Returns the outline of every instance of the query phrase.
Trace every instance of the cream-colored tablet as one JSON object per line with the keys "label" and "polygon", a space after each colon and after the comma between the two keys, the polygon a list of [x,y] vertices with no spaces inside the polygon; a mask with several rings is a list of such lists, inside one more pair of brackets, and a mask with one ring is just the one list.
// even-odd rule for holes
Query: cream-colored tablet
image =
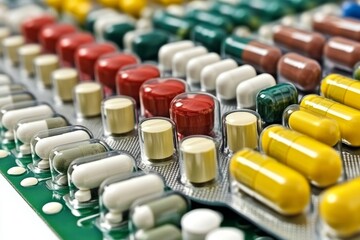
{"label": "cream-colored tablet", "polygon": [[73,99],[73,90],[76,85],[78,81],[78,74],[76,70],[72,68],[61,68],[63,69],[58,69],[52,72],[52,81],[54,89],[55,96],[59,98],[62,101],[72,101]]}
{"label": "cream-colored tablet", "polygon": [[141,135],[143,142],[144,152],[146,156],[149,160],[162,160],[170,157],[174,154],[173,128],[172,124],[168,121],[164,119],[151,119],[145,121],[141,123]]}
{"label": "cream-colored tablet", "polygon": [[21,175],[26,172],[26,169],[22,167],[16,166],[17,167],[13,167],[9,169],[8,168],[7,174],[12,175]]}
{"label": "cream-colored tablet", "polygon": [[2,45],[4,53],[5,58],[9,60],[13,65],[17,65],[19,63],[18,50],[20,46],[24,45],[25,41],[23,37],[19,35],[14,35],[16,36],[11,36],[3,39],[2,41]]}
{"label": "cream-colored tablet", "polygon": [[50,203],[46,203],[42,208],[42,211],[45,213],[49,215],[54,214],[55,214],[59,213],[62,209],[63,207],[61,203],[55,202],[48,202]]}
{"label": "cream-colored tablet", "polygon": [[86,117],[91,117],[100,115],[101,109],[101,102],[103,97],[102,88],[100,84],[95,82],[86,82],[76,85],[74,90],[75,94],[75,105],[76,111],[79,116]]}
{"label": "cream-colored tablet", "polygon": [[38,179],[34,177],[30,177],[23,179],[20,183],[21,186],[25,187],[29,187],[34,186],[38,184]]}
{"label": "cream-colored tablet", "polygon": [[33,61],[41,52],[41,46],[38,44],[28,44],[21,46],[18,50],[19,59],[21,66],[29,76],[34,74],[35,72],[35,68],[33,62]]}
{"label": "cream-colored tablet", "polygon": [[190,137],[182,141],[180,148],[182,157],[184,170],[187,180],[192,183],[199,184],[206,183],[211,181],[215,179],[217,175],[217,159],[216,148],[215,144],[213,140],[207,137],[195,136],[197,137]]}
{"label": "cream-colored tablet", "polygon": [[[2,42],[2,40],[10,36],[11,32],[9,28],[7,27],[0,27],[0,42]],[[0,54],[3,54],[3,48],[1,43],[0,46]]]}
{"label": "cream-colored tablet", "polygon": [[111,98],[104,101],[103,106],[103,117],[105,130],[112,134],[120,134],[127,133],[133,130],[135,126],[135,117],[134,112],[135,114],[134,102],[128,98],[122,97],[117,97],[115,98]]}
{"label": "cream-colored tablet", "polygon": [[225,117],[226,133],[227,147],[233,152],[238,151],[245,147],[253,149],[257,148],[258,139],[257,118],[254,114],[247,112],[234,112],[229,114]]}
{"label": "cream-colored tablet", "polygon": [[4,150],[0,150],[0,158],[6,158],[10,153],[8,151]]}
{"label": "cream-colored tablet", "polygon": [[52,72],[56,70],[59,66],[59,60],[57,56],[58,55],[50,54],[45,54],[47,55],[42,55],[35,58],[34,60],[35,70],[38,80],[46,87],[51,87],[52,84],[51,77]]}

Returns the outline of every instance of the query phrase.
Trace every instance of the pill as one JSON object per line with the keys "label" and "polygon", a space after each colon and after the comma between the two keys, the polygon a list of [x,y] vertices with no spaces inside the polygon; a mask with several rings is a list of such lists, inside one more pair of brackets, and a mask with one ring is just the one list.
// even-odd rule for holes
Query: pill
{"label": "pill", "polygon": [[42,207],[42,211],[46,214],[51,215],[59,213],[61,211],[63,207],[61,203],[55,202],[50,202],[48,203],[47,203]]}
{"label": "pill", "polygon": [[103,93],[101,84],[94,82],[84,82],[76,85],[74,89],[75,105],[76,112],[79,117],[92,117],[100,115],[101,111],[101,102],[103,98]]}
{"label": "pill", "polygon": [[24,45],[25,41],[23,37],[19,35],[13,35],[15,36],[10,36],[5,38],[2,40],[2,44],[4,55],[5,58],[10,61],[11,64],[15,66],[16,65],[19,63],[18,49],[23,45]]}
{"label": "pill", "polygon": [[117,45],[120,49],[124,49],[124,46],[123,41],[124,37],[127,32],[135,30],[135,28],[134,23],[130,22],[125,22],[127,23],[122,23],[112,24],[104,29],[104,39],[108,41],[110,41]]}
{"label": "pill", "polygon": [[7,174],[10,175],[11,175],[15,176],[24,174],[26,171],[26,169],[22,167],[16,166],[15,167],[11,167],[11,168],[7,170]]}
{"label": "pill", "polygon": [[80,0],[81,1],[74,1],[66,2],[66,3],[63,7],[63,11],[70,19],[70,21],[75,22],[81,27],[85,22],[87,14],[91,10],[95,7],[93,3],[88,1],[84,1]]}
{"label": "pill", "polygon": [[223,46],[222,52],[224,57],[229,57],[234,59],[241,64],[249,64],[253,66],[257,71],[261,72],[265,72],[271,74],[276,74],[277,63],[281,56],[281,52],[279,48],[256,41],[249,38],[239,37],[234,35],[225,39]]}
{"label": "pill", "polygon": [[45,26],[50,24],[54,24],[56,21],[55,17],[51,15],[47,14],[42,14],[44,15],[34,16],[29,18],[22,22],[21,27],[21,31],[27,43],[39,43],[39,34],[42,28]]}
{"label": "pill", "polygon": [[212,52],[220,53],[223,40],[227,37],[227,31],[221,28],[217,28],[206,24],[197,24],[192,31],[192,40],[197,43],[198,43],[207,48],[207,50],[208,50]]}
{"label": "pill", "polygon": [[28,3],[30,4],[25,4],[16,8],[9,9],[6,11],[1,13],[3,20],[7,26],[9,26],[14,33],[20,33],[21,29],[21,25],[23,21],[34,16],[42,15],[44,11],[44,9],[38,5],[34,3]]}
{"label": "pill", "polygon": [[195,185],[201,185],[213,182],[216,178],[218,173],[217,158],[217,154],[216,147],[214,141],[210,138],[203,136],[196,136],[192,137],[189,137],[183,140],[180,144],[180,152],[183,163],[183,173],[185,174],[186,180]]}
{"label": "pill", "polygon": [[244,65],[222,73],[216,78],[216,90],[217,96],[221,99],[230,100],[236,98],[236,89],[239,84],[244,81],[248,79],[252,78],[256,76],[256,71],[252,66],[248,65]]}
{"label": "pill", "polygon": [[290,110],[288,114],[289,114],[287,122],[290,128],[296,131],[304,134],[313,138],[330,146],[333,146],[338,143],[341,139],[340,129],[338,123],[334,120],[311,112],[306,110]]}
{"label": "pill", "polygon": [[222,216],[217,212],[210,209],[204,209],[200,208],[198,209],[192,210],[187,213],[181,218],[182,237],[184,240],[188,240],[205,239],[206,235],[213,230],[219,228],[222,221]]}
{"label": "pill", "polygon": [[0,97],[0,108],[6,105],[11,104],[34,100],[34,96],[31,93],[27,92],[18,92],[14,93],[9,93],[2,96],[4,97]]}
{"label": "pill", "polygon": [[186,68],[188,63],[192,58],[204,55],[209,52],[204,47],[200,46],[191,48],[182,51],[178,51],[174,56],[172,60],[172,75],[175,77],[181,77],[185,76],[186,72]]}
{"label": "pill", "polygon": [[116,84],[117,94],[129,96],[133,98],[136,102],[138,106],[140,105],[139,94],[139,90],[142,84],[149,79],[156,78],[160,77],[160,71],[156,66],[148,64],[139,64],[135,65],[127,66],[119,70],[116,76]]}
{"label": "pill", "polygon": [[52,118],[47,118],[43,120],[32,121],[21,124],[19,126],[16,130],[16,135],[19,140],[23,143],[26,144],[30,144],[31,138],[39,132],[43,130],[47,130],[55,128],[63,127],[68,125],[68,122],[62,117],[54,117]]}
{"label": "pill", "polygon": [[325,37],[319,33],[307,31],[292,27],[278,25],[273,28],[274,33],[273,34],[273,39],[276,44],[287,51],[294,51],[300,54],[319,61],[322,59],[323,47],[326,41]]}
{"label": "pill", "polygon": [[132,222],[137,229],[143,229],[147,230],[152,228],[171,223],[176,225],[179,224],[182,216],[187,211],[188,205],[184,198],[177,194],[172,194],[149,202],[142,205],[135,206],[131,218]]}
{"label": "pill", "polygon": [[45,87],[51,87],[52,85],[52,77],[51,79],[52,72],[56,70],[59,66],[59,60],[56,54],[45,54],[35,58],[34,61],[35,71],[39,82]]}
{"label": "pill", "polygon": [[292,104],[296,104],[298,101],[298,94],[296,88],[291,84],[285,83],[281,83],[276,85],[262,90],[258,92],[256,99],[256,110],[260,115],[262,119],[265,123],[272,123],[281,122],[282,114],[286,107]]}
{"label": "pill", "polygon": [[79,46],[75,52],[74,59],[75,57],[75,62],[79,75],[81,81],[91,81],[95,80],[95,64],[98,58],[102,55],[108,53],[115,52],[116,50],[115,46],[113,44],[107,43],[90,43]]}
{"label": "pill", "polygon": [[322,73],[321,68],[318,62],[314,60],[300,55],[295,53],[290,53],[283,55],[280,59],[278,63],[278,78],[279,82],[290,82],[294,84],[298,89],[305,91],[315,91],[318,86],[320,82]]}
{"label": "pill", "polygon": [[218,114],[216,108],[218,102],[210,95],[205,94],[201,93],[194,93],[188,94],[184,93],[175,97],[170,105],[170,117],[175,123],[177,131],[179,137],[185,137],[191,135],[212,135],[213,133],[216,115]]}
{"label": "pill", "polygon": [[[40,158],[44,159],[48,159],[50,153],[52,149],[58,146],[74,142],[76,142],[90,139],[92,136],[89,135],[89,133],[83,130],[77,130],[73,131],[67,132],[60,134],[41,138],[37,141],[35,146],[34,147],[35,154],[37,154]],[[43,131],[36,134],[38,135],[43,133],[44,135],[45,131]]]}
{"label": "pill", "polygon": [[94,26],[94,36],[95,34],[97,40],[100,41],[104,41],[104,33],[106,28],[114,24],[124,23],[129,22],[133,22],[134,20],[128,16],[123,14],[119,14],[115,15],[105,15],[95,21]]}
{"label": "pill", "polygon": [[216,80],[218,76],[222,73],[236,68],[237,64],[234,60],[230,59],[226,59],[208,65],[201,70],[200,77],[201,89],[207,91],[214,91],[216,88]]}
{"label": "pill", "polygon": [[244,232],[234,227],[222,227],[217,229],[216,229],[207,234],[205,240],[216,240],[220,239],[225,240],[245,240],[245,236]]}
{"label": "pill", "polygon": [[201,74],[202,70],[208,65],[218,62],[221,60],[219,55],[216,53],[207,53],[207,54],[192,58],[188,63],[186,67],[186,80],[190,85],[199,84],[200,84]]}
{"label": "pill", "polygon": [[175,151],[174,134],[174,128],[173,124],[169,121],[165,119],[159,118],[150,118],[140,123],[140,128],[139,133],[141,140],[142,152],[144,159],[155,162],[168,159],[173,155]]}
{"label": "pill", "polygon": [[15,127],[17,123],[19,120],[31,117],[42,117],[46,118],[47,117],[51,117],[54,113],[50,106],[45,104],[41,104],[41,105],[34,106],[18,109],[11,110],[4,113],[2,119],[2,124],[7,130],[12,131]]}
{"label": "pill", "polygon": [[159,50],[158,54],[159,68],[162,72],[164,72],[172,70],[172,65],[173,59],[175,55],[177,52],[186,50],[194,47],[194,43],[191,41],[187,40],[183,40],[183,41],[174,42],[163,45]]}
{"label": "pill", "polygon": [[103,204],[109,211],[105,216],[105,221],[115,224],[122,222],[123,218],[122,213],[128,210],[133,202],[138,199],[152,194],[159,194],[164,192],[164,188],[165,186],[162,178],[155,174],[151,173],[149,174],[140,176],[113,183],[107,186],[105,184],[104,186],[101,198]]}
{"label": "pill", "polygon": [[8,85],[12,83],[12,80],[10,76],[4,73],[0,73],[0,86],[4,85]]}
{"label": "pill", "polygon": [[39,34],[39,41],[42,46],[44,53],[50,53],[55,54],[56,52],[56,47],[59,39],[63,36],[67,34],[76,32],[76,28],[72,25],[64,23],[56,23],[48,25],[47,25],[42,28]]}
{"label": "pill", "polygon": [[138,17],[141,13],[141,12],[145,7],[147,2],[144,0],[129,0],[127,1],[122,1],[118,2],[118,5],[121,10],[126,13],[135,17]]}
{"label": "pill", "polygon": [[181,17],[174,16],[165,12],[166,11],[156,11],[153,17],[153,27],[157,29],[160,29],[172,35],[173,35],[179,39],[185,39],[189,38],[189,36],[194,24],[193,22],[187,19],[185,19]]}
{"label": "pill", "polygon": [[117,96],[115,97],[109,98],[103,101],[102,106],[102,118],[104,130],[104,133],[109,135],[114,134],[123,134],[131,132],[135,129],[136,119],[136,105],[135,101],[131,98],[124,96]]}
{"label": "pill", "polygon": [[265,153],[297,171],[302,174],[315,185],[321,187],[325,187],[336,183],[341,175],[342,171],[342,163],[339,154],[331,147],[310,137],[278,125],[268,126],[262,133],[261,138],[261,145],[262,149]]}
{"label": "pill", "polygon": [[38,184],[38,179],[34,177],[30,177],[23,179],[20,183],[20,185],[23,187],[29,187],[34,186]]}
{"label": "pill", "polygon": [[235,111],[229,113],[225,115],[223,122],[224,122],[225,130],[224,128],[225,134],[224,133],[225,139],[225,146],[233,153],[238,151],[245,147],[253,149],[256,149],[258,145],[258,123],[259,119],[254,113],[246,111]]}
{"label": "pill", "polygon": [[9,37],[11,33],[9,28],[5,27],[0,27],[0,55],[4,54],[3,53],[3,47],[2,42],[5,38]]}
{"label": "pill", "polygon": [[135,238],[138,240],[156,240],[161,239],[176,240],[180,240],[182,239],[181,232],[176,226],[170,224],[166,224],[156,228],[150,229],[146,231],[141,230],[137,232],[136,231]]}
{"label": "pill", "polygon": [[140,35],[148,31],[145,31],[140,29],[136,29],[132,31],[129,31],[124,35],[123,40],[123,44],[124,48],[123,49],[127,52],[132,52],[132,45],[135,38]]}
{"label": "pill", "polygon": [[[137,36],[133,39],[132,46],[132,51],[143,61],[151,60],[156,61],[157,61],[159,49],[165,44],[169,41],[169,36],[165,32],[157,30],[153,30],[153,31],[143,33]],[[155,39],[158,41],[153,41]],[[146,49],[146,51],[143,50]]]}
{"label": "pill", "polygon": [[331,229],[334,234],[342,238],[346,238],[354,235],[360,231],[360,219],[358,215],[353,213],[357,212],[360,207],[360,197],[359,193],[360,187],[360,178],[356,178],[344,183],[333,187],[327,190],[321,195],[319,207],[319,213],[322,219]]}
{"label": "pill", "polygon": [[71,162],[78,158],[105,152],[107,149],[100,143],[95,143],[89,144],[85,143],[85,144],[75,147],[58,151],[58,154],[55,154],[55,155],[52,159],[53,168],[58,172],[64,174],[66,174]]}
{"label": "pill", "polygon": [[237,107],[241,109],[242,108],[244,108],[255,109],[256,101],[256,97],[258,93],[259,92],[263,89],[271,87],[276,85],[276,81],[272,75],[266,73],[262,73],[252,78],[246,80],[237,85],[236,90]]}
{"label": "pill", "polygon": [[339,125],[341,134],[342,140],[345,144],[352,146],[360,146],[360,140],[358,137],[360,133],[357,132],[358,126],[360,123],[360,111],[342,104],[338,103],[326,98],[320,96],[314,95],[306,95],[301,101],[300,106],[308,110],[330,118],[336,120]]}
{"label": "pill", "polygon": [[57,42],[56,51],[60,60],[60,62],[61,66],[66,67],[75,67],[75,58],[74,60],[75,53],[78,47],[84,44],[91,43],[95,41],[94,37],[91,34],[83,32],[78,32],[74,33],[71,33],[61,36]]}
{"label": "pill", "polygon": [[19,84],[13,83],[15,84],[4,85],[0,85],[0,95],[4,96],[7,95],[22,92],[27,90],[25,86],[21,84]]}
{"label": "pill", "polygon": [[92,33],[94,32],[94,25],[96,21],[97,20],[102,17],[105,16],[113,15],[117,15],[118,13],[115,9],[109,8],[99,8],[101,9],[97,9],[88,13],[86,20],[85,25],[86,30]]}
{"label": "pill", "polygon": [[72,68],[61,68],[52,72],[52,80],[54,95],[55,99],[59,99],[57,100],[64,102],[72,101],[73,99],[73,90],[75,87],[78,81],[78,74],[76,70]]}
{"label": "pill", "polygon": [[170,116],[169,112],[170,104],[174,97],[180,94],[185,92],[186,88],[186,84],[183,80],[174,78],[160,78],[156,79],[152,79],[144,82],[140,88],[140,95],[141,115],[147,117],[156,117],[154,116],[168,117]]}
{"label": "pill", "polygon": [[356,19],[335,16],[320,14],[314,16],[312,26],[315,31],[328,35],[333,36],[339,36],[357,41],[360,41],[360,21]]}
{"label": "pill", "polygon": [[117,174],[129,173],[133,171],[134,167],[134,159],[128,155],[122,154],[93,160],[87,160],[87,158],[81,158],[74,160],[70,166],[68,171],[70,178],[72,182],[78,190],[75,193],[75,198],[80,202],[85,202],[91,200],[91,193],[90,189],[98,188],[103,181],[107,178],[113,176]]}
{"label": "pill", "polygon": [[153,25],[151,20],[146,18],[141,18],[136,21],[136,25],[135,28],[141,30],[149,30],[149,31],[153,29]]}
{"label": "pill", "polygon": [[355,68],[354,66],[353,74],[353,78],[357,80],[360,80],[360,64],[356,64]]}
{"label": "pill", "polygon": [[35,72],[35,68],[33,64],[33,60],[41,53],[41,46],[38,44],[28,44],[21,46],[18,50],[19,60],[20,64],[25,71],[28,76],[32,76]]}
{"label": "pill", "polygon": [[360,10],[360,6],[359,2],[347,1],[345,1],[342,5],[342,16],[347,17],[360,19],[360,13],[359,15]]}
{"label": "pill", "polygon": [[138,63],[138,59],[135,55],[126,53],[110,53],[100,56],[95,65],[95,72],[96,80],[101,83],[107,88],[108,88],[111,93],[116,93],[116,86],[115,81],[118,70],[127,65],[134,64]]}
{"label": "pill", "polygon": [[337,68],[348,72],[352,72],[354,67],[360,60],[360,43],[352,40],[340,37],[334,37],[329,39],[324,48],[324,63],[326,67],[331,68]]}
{"label": "pill", "polygon": [[[261,154],[251,149],[243,149],[238,152],[231,158],[229,168],[230,173],[233,178],[240,185],[237,185],[240,189],[258,200],[282,215],[294,215],[302,213],[310,202],[310,188],[305,178],[299,173],[277,161],[273,158],[269,156]],[[296,160],[302,161],[301,157]]]}
{"label": "pill", "polygon": [[185,18],[195,22],[198,26],[200,24],[205,24],[212,27],[213,28],[218,28],[223,29],[228,33],[230,33],[233,29],[233,24],[229,18],[225,16],[224,16],[214,13],[208,11],[200,10],[194,9],[196,10],[191,10],[186,13]]}
{"label": "pill", "polygon": [[10,154],[8,151],[4,150],[0,150],[0,159],[5,158]]}

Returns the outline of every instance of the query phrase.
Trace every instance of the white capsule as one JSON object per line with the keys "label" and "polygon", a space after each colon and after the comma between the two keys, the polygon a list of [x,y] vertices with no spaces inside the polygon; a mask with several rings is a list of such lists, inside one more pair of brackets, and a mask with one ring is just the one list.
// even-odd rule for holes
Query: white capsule
{"label": "white capsule", "polygon": [[98,41],[104,41],[104,32],[106,28],[106,27],[116,24],[128,22],[133,22],[133,21],[129,16],[120,14],[114,15],[111,14],[111,15],[104,16],[96,20],[94,24],[94,30],[96,37]]}
{"label": "white capsule", "polygon": [[201,72],[207,65],[218,62],[221,60],[220,56],[216,53],[209,53],[204,55],[193,58],[188,62],[186,69],[186,79],[189,84],[199,84],[200,82],[200,76]]}
{"label": "white capsule", "polygon": [[207,54],[205,53],[208,53],[207,49],[201,46],[198,46],[181,51],[177,52],[174,56],[172,62],[172,75],[175,77],[184,77],[186,74],[186,68],[188,63],[192,58]]}
{"label": "white capsule", "polygon": [[39,105],[31,107],[24,108],[12,110],[5,112],[2,118],[2,124],[5,128],[9,130],[13,130],[19,120],[27,118],[35,117],[39,117],[43,116],[44,118],[49,117],[54,113],[50,106],[43,104],[44,105]]}
{"label": "white capsule", "polygon": [[48,137],[40,139],[36,144],[35,147],[35,152],[40,158],[44,159],[48,159],[50,153],[52,149],[58,146],[74,142],[76,142],[90,139],[90,136],[86,131],[82,130],[77,130],[75,131],[69,132],[58,135]]}
{"label": "white capsule", "polygon": [[0,85],[8,85],[12,83],[12,81],[10,77],[6,74],[0,74]]}
{"label": "white capsule", "polygon": [[136,29],[143,30],[151,30],[153,27],[152,21],[150,19],[146,18],[142,18],[136,21]]}
{"label": "white capsule", "polygon": [[241,83],[237,86],[236,91],[237,107],[240,108],[251,108],[255,106],[256,102],[256,96],[259,91],[265,88],[270,87],[276,85],[276,82],[272,75],[265,73],[264,73],[252,78],[247,80]]}
{"label": "white capsule", "polygon": [[18,8],[15,8],[6,12],[5,17],[6,25],[10,27],[14,33],[20,33],[21,31],[21,25],[23,21],[27,19],[35,16],[40,15],[44,12],[43,8],[35,4],[28,4],[22,6]]}
{"label": "white capsule", "polygon": [[106,16],[114,15],[118,15],[118,12],[115,10],[111,8],[100,8],[100,9],[93,11],[92,11],[88,14],[88,18],[90,19],[94,19],[95,21],[100,18]]}
{"label": "white capsule", "polygon": [[[2,40],[10,36],[11,32],[9,28],[5,27],[0,27],[0,43],[2,42]],[[0,54],[3,54],[3,49],[2,44],[0,44],[0,50]],[[1,11],[0,14],[1,15]],[[1,16],[0,17],[1,19]]]}
{"label": "white capsule", "polygon": [[230,59],[227,59],[211,64],[207,66],[202,70],[200,75],[201,89],[207,91],[212,91],[216,89],[216,80],[218,76],[222,73],[226,71],[228,71],[237,67],[237,63],[234,60]]}
{"label": "white capsule", "polygon": [[114,183],[110,185],[105,188],[102,196],[103,204],[110,211],[106,215],[106,219],[111,222],[122,222],[122,212],[127,211],[130,207],[133,202],[139,198],[153,194],[158,194],[164,192],[164,188],[165,186],[162,178],[155,174],[149,174],[137,177],[126,180]]}
{"label": "white capsule", "polygon": [[185,13],[185,8],[183,6],[175,4],[172,4],[166,7],[166,12],[171,15],[176,16],[181,18],[184,17]]}
{"label": "white capsule", "polygon": [[207,234],[205,240],[216,240],[220,239],[225,240],[244,240],[245,238],[245,237],[244,233],[240,230],[236,228],[232,227],[223,227],[214,230]]}
{"label": "white capsule", "polygon": [[0,98],[0,108],[8,104],[19,103],[19,102],[30,101],[34,99],[34,97],[29,93],[23,92],[25,93],[18,92],[20,93],[11,94],[7,94],[7,96],[1,97]]}
{"label": "white capsule", "polygon": [[11,84],[7,85],[1,85],[0,88],[0,95],[6,95],[11,94],[17,92],[25,91],[26,89],[26,87],[24,85],[20,84]]}
{"label": "white capsule", "polygon": [[158,53],[159,64],[159,68],[162,72],[166,71],[170,71],[172,68],[172,63],[174,55],[178,52],[181,51],[194,47],[194,43],[193,42],[188,40],[184,40],[184,41],[175,42],[166,44],[161,47]]}
{"label": "white capsule", "polygon": [[218,96],[222,99],[228,100],[236,98],[236,87],[242,82],[248,79],[252,78],[256,76],[256,70],[250,65],[243,65],[241,66],[236,68],[222,73],[217,77],[216,82],[216,91]]}

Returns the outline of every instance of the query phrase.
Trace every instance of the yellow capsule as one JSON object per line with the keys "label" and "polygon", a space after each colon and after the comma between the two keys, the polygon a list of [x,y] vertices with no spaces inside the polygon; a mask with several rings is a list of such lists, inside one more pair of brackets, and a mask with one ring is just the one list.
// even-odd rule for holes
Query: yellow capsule
{"label": "yellow capsule", "polygon": [[262,132],[261,139],[261,144],[263,151],[267,154],[304,175],[307,178],[314,184],[320,187],[325,187],[336,183],[342,172],[342,165],[340,156],[333,148],[307,136],[279,125],[273,125],[268,127]]}
{"label": "yellow capsule", "polygon": [[48,6],[53,8],[57,10],[57,11],[61,11],[62,9],[63,4],[63,0],[45,0],[45,2]]}
{"label": "yellow capsule", "polygon": [[319,208],[320,210],[320,215],[323,221],[335,231],[337,235],[344,237],[350,236],[360,232],[360,178],[357,178],[343,184],[333,187],[329,189],[322,195]]}
{"label": "yellow capsule", "polygon": [[183,0],[157,0],[155,1],[163,5],[179,4],[183,3],[185,1]]}
{"label": "yellow capsule", "polygon": [[118,6],[118,0],[98,0],[99,3],[106,7],[117,8]]}
{"label": "yellow capsule", "polygon": [[331,74],[322,80],[321,85],[321,91],[322,95],[326,97],[335,101],[360,110],[360,81],[353,79],[337,74]]}
{"label": "yellow capsule", "polygon": [[360,111],[342,104],[335,102],[331,100],[314,94],[311,94],[304,97],[301,102],[300,106],[311,111],[319,114],[333,119],[338,122],[343,142],[349,145],[354,146],[360,146]]}
{"label": "yellow capsule", "polygon": [[67,0],[64,6],[64,12],[65,12],[72,16],[78,23],[83,24],[84,24],[87,16],[91,9],[92,9],[93,5],[89,0],[75,0],[77,1],[71,0],[72,1]]}
{"label": "yellow capsule", "polygon": [[290,128],[296,131],[304,134],[313,138],[330,146],[334,146],[336,144],[341,140],[340,131],[338,123],[334,120],[326,117],[323,117],[317,114],[305,110],[298,110],[291,113],[289,117],[288,122]]}
{"label": "yellow capsule", "polygon": [[285,215],[294,215],[303,212],[309,202],[310,196],[310,187],[306,180],[301,174],[278,162],[274,159],[250,149],[246,148],[236,153],[231,159],[229,168],[231,175],[240,185],[244,185],[255,192],[253,196],[279,213]]}
{"label": "yellow capsule", "polygon": [[121,10],[126,13],[132,15],[136,17],[139,17],[141,12],[146,5],[146,0],[119,0],[119,2],[118,4]]}

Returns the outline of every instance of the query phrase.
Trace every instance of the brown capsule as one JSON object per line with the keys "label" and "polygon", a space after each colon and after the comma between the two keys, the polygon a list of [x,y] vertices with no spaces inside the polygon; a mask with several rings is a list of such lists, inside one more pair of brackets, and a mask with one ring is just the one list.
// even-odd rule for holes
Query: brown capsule
{"label": "brown capsule", "polygon": [[339,36],[351,39],[358,41],[360,41],[360,21],[355,19],[332,16],[331,16],[318,15],[314,17],[313,22],[313,29],[316,31],[332,36]]}
{"label": "brown capsule", "polygon": [[320,61],[322,57],[323,47],[326,41],[325,37],[319,33],[306,31],[296,28],[278,25],[274,28],[274,32],[273,39],[276,44],[288,51],[294,51],[298,53],[309,57]]}
{"label": "brown capsule", "polygon": [[333,37],[325,44],[324,51],[324,57],[328,64],[330,64],[337,68],[349,71],[352,71],[354,67],[360,60],[360,43],[355,41],[340,37]]}
{"label": "brown capsule", "polygon": [[301,90],[306,91],[314,91],[317,87],[321,79],[321,68],[318,62],[314,60],[300,55],[295,53],[288,53],[283,56],[279,61],[278,66],[278,75],[280,80],[287,81],[292,83]]}

